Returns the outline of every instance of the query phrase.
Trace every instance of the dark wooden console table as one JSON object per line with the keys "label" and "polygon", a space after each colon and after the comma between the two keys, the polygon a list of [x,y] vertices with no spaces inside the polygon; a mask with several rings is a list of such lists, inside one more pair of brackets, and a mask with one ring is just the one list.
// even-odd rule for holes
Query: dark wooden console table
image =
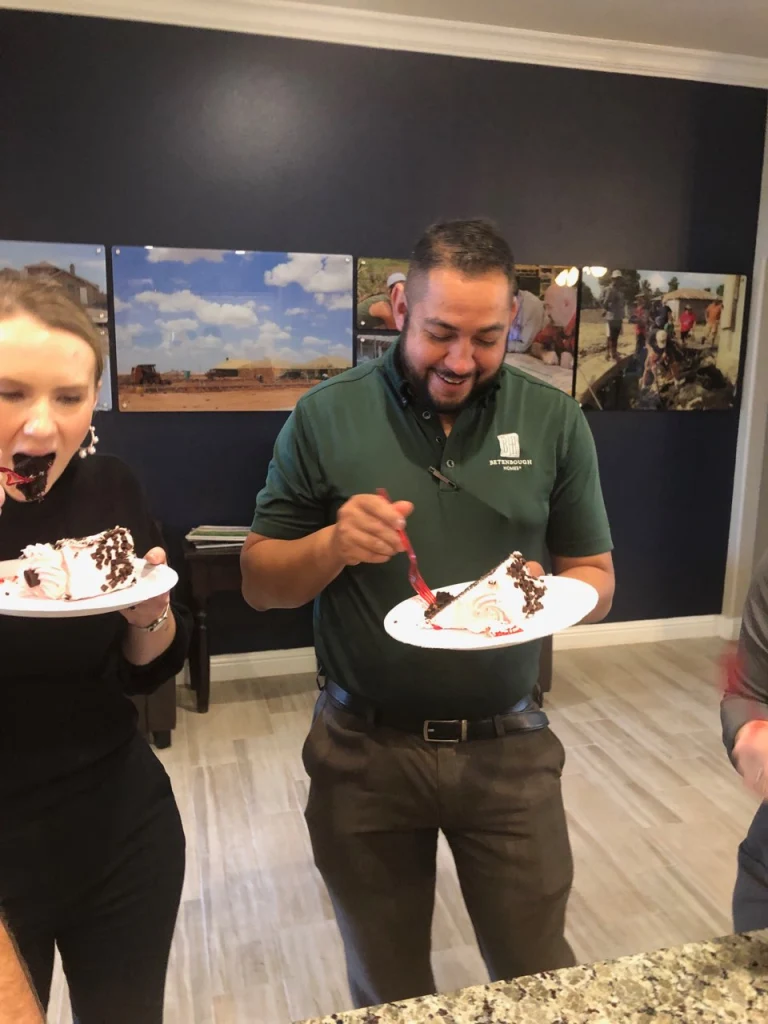
{"label": "dark wooden console table", "polygon": [[213,594],[221,592],[239,592],[241,588],[240,548],[197,548],[185,541],[184,553],[189,575],[194,628],[190,651],[190,682],[196,693],[197,711],[208,712],[210,695],[210,659],[208,641],[207,612],[208,601]]}

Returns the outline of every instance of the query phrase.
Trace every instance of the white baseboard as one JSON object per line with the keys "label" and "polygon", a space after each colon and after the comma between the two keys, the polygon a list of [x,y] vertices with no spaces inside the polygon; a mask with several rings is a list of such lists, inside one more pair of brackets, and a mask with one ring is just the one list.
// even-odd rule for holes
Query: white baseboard
{"label": "white baseboard", "polygon": [[722,615],[711,615],[652,620],[644,620],[577,626],[554,636],[554,651],[688,639],[719,637],[730,640],[734,633],[734,620],[725,619]]}
{"label": "white baseboard", "polygon": [[[717,615],[712,615],[579,626],[556,635],[553,648],[558,651],[686,639],[696,639],[717,637],[728,640],[737,638],[740,620]],[[314,647],[220,655],[211,657],[211,681],[217,682],[316,672],[316,661]]]}
{"label": "white baseboard", "polygon": [[218,655],[211,657],[211,682],[217,682],[316,672],[316,660],[314,647]]}
{"label": "white baseboard", "polygon": [[741,617],[731,618],[722,614],[720,617],[720,630],[718,635],[725,640],[733,641],[738,640],[741,627]]}

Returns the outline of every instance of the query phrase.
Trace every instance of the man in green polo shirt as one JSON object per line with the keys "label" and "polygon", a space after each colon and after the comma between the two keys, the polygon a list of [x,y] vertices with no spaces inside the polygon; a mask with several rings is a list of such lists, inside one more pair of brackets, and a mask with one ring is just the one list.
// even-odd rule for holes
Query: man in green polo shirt
{"label": "man in green polo shirt", "polygon": [[[438,830],[443,830],[451,847],[464,896],[491,978],[508,978],[574,963],[563,932],[573,866],[560,787],[564,751],[530,696],[538,679],[539,642],[482,652],[434,651],[396,643],[382,628],[387,611],[411,594],[398,529],[406,523],[423,574],[432,589],[477,578],[517,549],[532,563],[550,562],[554,572],[580,578],[598,589],[595,622],[609,611],[614,589],[611,546],[591,432],[575,401],[504,363],[514,272],[511,250],[490,224],[477,220],[434,225],[415,246],[406,283],[393,297],[401,338],[384,356],[324,383],[302,398],[279,436],[242,559],[244,597],[257,609],[298,607],[313,599],[317,656],[325,682],[303,754],[311,785],[306,815],[316,863],[325,880],[343,937],[351,991],[358,1007],[434,992],[429,953]],[[390,503],[375,493],[381,487],[397,500]]]}

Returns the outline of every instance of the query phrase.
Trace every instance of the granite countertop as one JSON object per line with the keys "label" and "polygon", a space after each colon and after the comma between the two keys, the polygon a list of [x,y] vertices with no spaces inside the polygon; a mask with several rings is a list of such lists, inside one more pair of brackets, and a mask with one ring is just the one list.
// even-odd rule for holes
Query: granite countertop
{"label": "granite countertop", "polygon": [[538,1024],[720,1024],[766,1024],[768,1020],[768,930],[745,936],[736,936],[623,958],[617,961],[581,966],[504,982],[470,988],[451,995],[425,997],[371,1009],[341,1013],[303,1024]]}

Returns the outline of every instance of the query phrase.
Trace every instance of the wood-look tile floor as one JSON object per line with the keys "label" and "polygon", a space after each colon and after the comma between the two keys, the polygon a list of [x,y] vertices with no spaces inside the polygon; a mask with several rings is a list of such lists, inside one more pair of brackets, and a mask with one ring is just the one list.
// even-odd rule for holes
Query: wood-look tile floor
{"label": "wood-look tile floor", "polygon": [[[757,805],[727,761],[720,742],[716,665],[721,643],[709,639],[557,653],[554,688],[546,703],[551,723],[568,750],[564,789],[576,862],[576,880],[569,913],[569,934],[579,959],[590,961],[717,936],[730,931],[730,898],[735,875],[735,855]],[[313,676],[292,676],[215,685],[209,714],[197,715],[187,691],[179,690],[180,712],[171,750],[159,752],[172,779],[188,838],[187,876],[169,972],[165,1024],[281,1024],[349,1007],[340,940],[325,889],[313,866],[302,813],[308,786],[299,756],[316,694]],[[446,991],[487,980],[446,847],[441,844],[434,929],[434,964],[439,987]],[[71,1024],[65,987],[58,967],[48,1016],[51,1023]]]}

